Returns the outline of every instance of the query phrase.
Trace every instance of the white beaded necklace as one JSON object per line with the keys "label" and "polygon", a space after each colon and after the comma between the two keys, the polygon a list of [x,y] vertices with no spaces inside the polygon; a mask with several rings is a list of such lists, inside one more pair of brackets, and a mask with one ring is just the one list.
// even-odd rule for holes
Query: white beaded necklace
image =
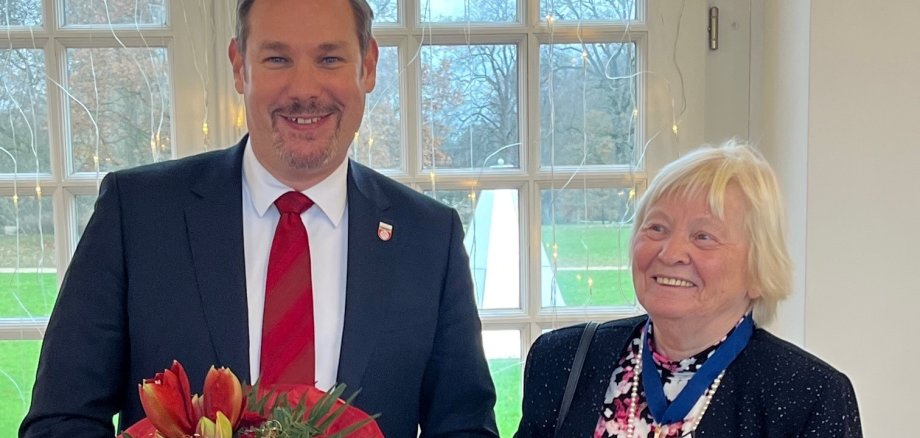
{"label": "white beaded necklace", "polygon": [[[633,438],[636,430],[636,413],[638,401],[638,394],[639,378],[642,371],[642,357],[644,345],[644,338],[645,334],[643,334],[640,340],[638,353],[633,359],[633,367],[634,373],[632,379],[632,384],[628,414],[627,433],[627,438]],[[703,416],[707,410],[714,394],[718,388],[725,373],[724,369],[715,379],[704,395],[704,403],[699,414],[693,418],[692,424],[690,428],[686,433],[686,435],[696,430]],[[660,425],[655,435],[655,438],[667,435],[667,425]]]}

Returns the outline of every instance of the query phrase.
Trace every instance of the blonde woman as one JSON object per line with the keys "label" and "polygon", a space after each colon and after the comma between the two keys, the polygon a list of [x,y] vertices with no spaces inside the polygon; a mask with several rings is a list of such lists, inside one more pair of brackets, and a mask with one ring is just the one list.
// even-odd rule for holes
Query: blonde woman
{"label": "blonde woman", "polygon": [[[560,329],[541,336],[532,347],[525,370],[523,414],[517,436],[522,437],[790,437],[862,437],[861,426],[854,391],[848,378],[828,364],[761,328],[774,317],[778,302],[790,294],[791,270],[785,239],[782,202],[775,175],[763,157],[752,147],[731,142],[715,148],[704,146],[663,167],[638,204],[632,240],[632,275],[637,298],[648,315],[602,323],[593,334],[583,325]],[[570,368],[582,361],[581,371],[570,377]],[[575,361],[583,337],[583,357]]]}

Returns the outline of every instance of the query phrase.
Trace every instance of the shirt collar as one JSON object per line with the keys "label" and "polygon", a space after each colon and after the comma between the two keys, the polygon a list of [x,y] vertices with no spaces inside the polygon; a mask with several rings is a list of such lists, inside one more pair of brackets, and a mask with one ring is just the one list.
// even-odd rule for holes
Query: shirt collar
{"label": "shirt collar", "polygon": [[[287,192],[292,190],[273,176],[257,159],[251,147],[248,138],[243,157],[243,182],[248,187],[253,207],[260,217],[264,217],[277,198]],[[347,179],[348,159],[345,159],[329,176],[315,185],[301,192],[311,199],[335,227],[342,221],[347,203]]]}

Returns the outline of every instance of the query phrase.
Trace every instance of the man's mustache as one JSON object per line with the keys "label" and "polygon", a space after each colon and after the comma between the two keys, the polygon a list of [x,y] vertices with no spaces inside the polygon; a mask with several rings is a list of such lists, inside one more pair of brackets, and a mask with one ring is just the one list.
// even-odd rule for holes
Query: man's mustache
{"label": "man's mustache", "polygon": [[321,103],[316,99],[311,99],[305,102],[300,100],[293,100],[290,104],[283,107],[277,108],[272,111],[273,115],[277,115],[278,113],[291,114],[323,114],[335,112],[339,110],[338,106],[332,103]]}

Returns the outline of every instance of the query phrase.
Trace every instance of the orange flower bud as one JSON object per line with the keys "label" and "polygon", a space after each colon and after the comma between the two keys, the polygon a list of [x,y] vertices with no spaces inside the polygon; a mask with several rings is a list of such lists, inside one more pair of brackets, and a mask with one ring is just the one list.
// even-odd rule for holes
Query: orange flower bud
{"label": "orange flower bud", "polygon": [[188,377],[183,367],[175,360],[171,368],[155,375],[153,379],[146,379],[139,386],[140,399],[147,417],[157,430],[166,438],[181,438],[190,435],[194,432],[193,414]]}
{"label": "orange flower bud", "polygon": [[233,427],[230,421],[222,412],[218,412],[214,421],[206,417],[201,417],[196,428],[196,436],[203,438],[232,438],[233,434]]}
{"label": "orange flower bud", "polygon": [[216,369],[212,365],[205,379],[201,404],[201,415],[210,419],[216,419],[218,413],[223,413],[233,427],[237,426],[246,405],[241,384],[237,377],[227,368]]}

